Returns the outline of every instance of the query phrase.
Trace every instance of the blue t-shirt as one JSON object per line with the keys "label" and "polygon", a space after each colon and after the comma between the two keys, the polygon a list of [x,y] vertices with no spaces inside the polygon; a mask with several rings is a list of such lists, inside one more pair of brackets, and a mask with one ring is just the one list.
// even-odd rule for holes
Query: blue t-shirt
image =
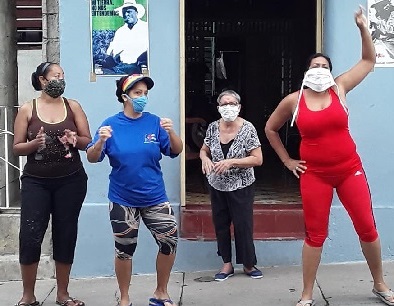
{"label": "blue t-shirt", "polygon": [[[168,133],[160,126],[160,118],[148,112],[143,112],[141,117],[134,119],[125,116],[123,112],[119,113],[106,119],[100,126],[111,126],[112,130],[112,137],[107,140],[104,144],[99,161],[102,161],[107,154],[112,170],[109,176],[110,181],[108,195],[109,200],[122,205],[134,207],[143,207],[156,205],[168,201],[161,169],[160,163],[163,154],[172,158],[178,155],[170,153],[170,141]],[[87,147],[88,148],[95,144],[99,140],[98,129],[92,141]]]}

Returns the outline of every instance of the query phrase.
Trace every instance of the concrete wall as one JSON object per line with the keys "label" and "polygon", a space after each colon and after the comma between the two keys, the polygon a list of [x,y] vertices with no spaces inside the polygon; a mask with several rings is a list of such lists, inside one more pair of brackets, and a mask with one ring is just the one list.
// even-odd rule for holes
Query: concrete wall
{"label": "concrete wall", "polygon": [[[88,117],[89,123],[93,134],[103,119],[121,110],[121,105],[115,98],[115,77],[98,77],[96,82],[90,82],[91,57],[90,48],[89,1],[63,0],[60,3],[60,26],[61,64],[65,71],[67,83],[65,96],[77,99],[83,107]],[[171,117],[174,121],[175,129],[179,134],[179,2],[172,0],[164,2],[160,0],[149,0],[150,40],[150,75],[155,81],[155,86],[149,95],[150,101],[146,109],[161,116]],[[88,194],[82,210],[76,258],[73,271],[74,275],[113,275],[113,242],[108,218],[107,197],[109,167],[106,159],[103,163],[91,165],[84,161],[89,178]],[[175,211],[179,212],[180,198],[180,158],[174,159],[164,158],[162,164],[166,185],[167,192]],[[136,263],[134,273],[154,271],[154,254],[156,250],[156,246],[146,230],[141,230],[139,246],[135,259]]]}
{"label": "concrete wall", "polygon": [[31,84],[31,74],[35,71],[37,66],[42,62],[42,50],[18,50],[18,101],[20,105],[30,100],[35,97],[39,96],[39,92],[35,91]]}
{"label": "concrete wall", "polygon": [[[392,113],[387,86],[394,76],[390,69],[376,69],[362,85],[349,94],[348,102],[351,110],[351,127],[369,176],[375,207],[376,218],[383,242],[383,254],[385,259],[392,259],[389,223],[393,207],[391,201],[394,191],[387,188],[392,182],[390,165],[392,150],[375,150],[380,146],[391,149],[394,144],[390,137],[389,116]],[[102,77],[90,83],[90,62],[89,1],[60,0],[60,28],[61,62],[66,74],[67,82],[66,96],[77,99],[82,105],[87,115],[93,133],[103,119],[122,109],[115,97],[115,77]],[[174,120],[176,130],[179,131],[179,1],[171,0],[149,0],[150,37],[150,73],[156,84],[150,95],[148,110],[162,116],[168,116]],[[107,196],[108,174],[110,170],[106,161],[98,165],[90,165],[84,160],[89,178],[89,188],[87,197],[81,213],[78,243],[73,271],[73,276],[94,276],[113,275],[113,244],[110,225],[108,219]],[[357,61],[360,54],[358,32],[353,19],[353,14],[358,5],[358,1],[326,0],[325,31],[324,49],[333,59],[335,74],[350,68],[349,64]],[[346,213],[335,199],[331,217],[330,238],[326,244],[323,258],[324,262],[356,261],[362,259],[356,236]],[[215,242],[186,241],[181,239],[174,269],[183,271],[215,269],[220,265],[220,260],[216,255]],[[302,241],[258,241],[256,245],[259,265],[272,265],[299,264]],[[140,234],[138,247],[134,260],[134,273],[148,273],[154,271],[156,247],[147,230],[143,227]],[[170,160],[165,158],[162,163],[168,193],[175,211],[179,214],[180,196],[180,159]]]}
{"label": "concrete wall", "polygon": [[[4,214],[0,214],[0,223],[1,227],[0,236],[0,281],[17,280],[21,279],[18,254],[19,246],[19,227],[20,217],[19,213],[6,213]],[[46,278],[54,277],[54,265],[51,259],[52,251],[50,236],[50,229],[46,234],[44,239],[37,278],[39,279]]]}

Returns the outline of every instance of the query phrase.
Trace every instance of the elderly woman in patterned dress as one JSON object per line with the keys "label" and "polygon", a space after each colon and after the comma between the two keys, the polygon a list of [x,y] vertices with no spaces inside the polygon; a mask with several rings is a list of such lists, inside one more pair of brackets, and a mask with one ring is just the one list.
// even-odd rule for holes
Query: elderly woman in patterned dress
{"label": "elderly woman in patterned dress", "polygon": [[222,118],[209,124],[203,146],[200,151],[200,156],[202,163],[202,170],[209,182],[213,221],[217,240],[218,255],[222,257],[224,263],[219,273],[215,274],[215,280],[223,281],[234,275],[234,267],[232,263],[232,251],[230,226],[232,222],[234,228],[236,259],[236,264],[243,264],[244,273],[253,278],[261,278],[264,274],[255,266],[257,262],[253,240],[253,213],[254,191],[253,184],[255,180],[253,167],[261,165],[263,160],[261,146],[255,127],[249,122],[238,116],[241,108],[240,97],[235,91],[227,90],[221,93],[218,98],[218,110]]}

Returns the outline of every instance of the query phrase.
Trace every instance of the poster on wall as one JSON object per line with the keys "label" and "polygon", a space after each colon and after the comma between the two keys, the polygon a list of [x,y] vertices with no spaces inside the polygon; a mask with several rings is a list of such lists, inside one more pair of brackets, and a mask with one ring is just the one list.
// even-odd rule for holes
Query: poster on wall
{"label": "poster on wall", "polygon": [[92,62],[92,72],[98,75],[108,76],[113,75],[122,75],[147,72],[148,66],[149,33],[148,28],[148,0],[91,0],[91,40]]}
{"label": "poster on wall", "polygon": [[376,51],[376,67],[394,67],[394,6],[390,0],[368,0],[368,24],[372,37]]}

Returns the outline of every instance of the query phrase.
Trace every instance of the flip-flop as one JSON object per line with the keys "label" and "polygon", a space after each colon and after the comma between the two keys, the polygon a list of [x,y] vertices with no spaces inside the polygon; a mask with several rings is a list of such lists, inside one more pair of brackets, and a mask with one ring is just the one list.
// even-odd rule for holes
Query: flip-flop
{"label": "flip-flop", "polygon": [[303,306],[313,306],[315,305],[315,301],[311,299],[312,300],[300,300],[298,301],[296,306],[300,305]]}
{"label": "flip-flop", "polygon": [[164,299],[150,298],[149,301],[149,306],[165,306],[165,303],[171,303],[169,304],[174,305],[174,302],[170,299]]}
{"label": "flip-flop", "polygon": [[77,305],[75,306],[85,306],[85,303],[82,301],[80,301],[72,297],[69,297],[69,298],[61,302],[60,301],[56,301],[56,304],[62,306],[66,306],[71,302],[75,304],[77,303]]}
{"label": "flip-flop", "polygon": [[40,304],[40,302],[36,301],[31,303],[23,302],[20,301],[20,303],[19,301],[16,305],[15,303],[15,306],[39,306]]}
{"label": "flip-flop", "polygon": [[388,299],[393,298],[394,298],[394,293],[391,289],[387,291],[383,292],[380,292],[373,288],[372,291],[381,301],[390,306],[394,306],[394,302],[392,302]]}

